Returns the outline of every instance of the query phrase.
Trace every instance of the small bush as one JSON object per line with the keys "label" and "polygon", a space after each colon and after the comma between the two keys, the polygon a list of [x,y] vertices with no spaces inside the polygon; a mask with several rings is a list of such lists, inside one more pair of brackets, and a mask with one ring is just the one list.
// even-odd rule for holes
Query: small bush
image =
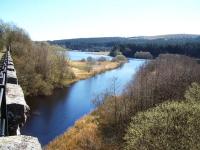
{"label": "small bush", "polygon": [[87,56],[87,61],[91,63],[94,63],[95,61],[95,59],[94,58],[89,56],[88,58]]}
{"label": "small bush", "polygon": [[193,84],[192,82],[192,84],[186,92],[185,95],[186,100],[191,101],[200,101],[200,85],[199,84],[194,82]]}
{"label": "small bush", "polygon": [[111,60],[113,61],[118,61],[116,62],[121,61],[126,61],[128,59],[123,55],[118,55]]}
{"label": "small bush", "polygon": [[109,55],[113,57],[116,57],[118,55],[122,55],[122,53],[118,50],[112,50]]}
{"label": "small bush", "polygon": [[151,53],[150,52],[138,51],[140,52],[137,51],[134,55],[135,58],[150,59],[154,58],[153,57]]}
{"label": "small bush", "polygon": [[98,58],[98,61],[103,62],[107,60],[106,57],[102,57]]}
{"label": "small bush", "polygon": [[81,58],[81,62],[85,62],[87,60],[83,58],[82,60]]}

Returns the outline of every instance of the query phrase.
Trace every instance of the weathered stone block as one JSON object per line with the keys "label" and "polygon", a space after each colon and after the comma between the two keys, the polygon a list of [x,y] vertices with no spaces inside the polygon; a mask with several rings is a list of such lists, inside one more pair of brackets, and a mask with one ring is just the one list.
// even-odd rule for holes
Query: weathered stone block
{"label": "weathered stone block", "polygon": [[6,83],[6,99],[7,105],[8,121],[8,125],[9,135],[16,135],[19,131],[19,127],[23,126],[23,125],[26,121],[27,117],[29,113],[30,108],[29,107],[26,103],[22,89],[19,85]]}
{"label": "weathered stone block", "polygon": [[16,76],[16,71],[11,71],[7,70],[7,83],[18,84],[17,75]]}
{"label": "weathered stone block", "polygon": [[42,150],[41,146],[37,138],[29,136],[19,135],[21,136],[12,136],[4,137],[0,137],[0,149],[3,150]]}
{"label": "weathered stone block", "polygon": [[15,71],[15,69],[13,65],[8,65],[7,68],[8,71]]}

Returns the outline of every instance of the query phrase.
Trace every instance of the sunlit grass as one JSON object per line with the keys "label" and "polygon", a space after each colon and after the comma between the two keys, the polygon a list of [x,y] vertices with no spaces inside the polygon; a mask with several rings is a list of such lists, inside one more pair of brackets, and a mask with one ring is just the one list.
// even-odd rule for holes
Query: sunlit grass
{"label": "sunlit grass", "polygon": [[99,62],[91,63],[87,62],[75,61],[71,61],[70,64],[70,66],[75,75],[75,79],[68,79],[64,81],[64,84],[68,85],[69,84],[73,83],[79,80],[88,78],[97,74],[104,72],[108,70],[111,70],[117,68],[123,64],[123,62],[110,62],[112,61]]}

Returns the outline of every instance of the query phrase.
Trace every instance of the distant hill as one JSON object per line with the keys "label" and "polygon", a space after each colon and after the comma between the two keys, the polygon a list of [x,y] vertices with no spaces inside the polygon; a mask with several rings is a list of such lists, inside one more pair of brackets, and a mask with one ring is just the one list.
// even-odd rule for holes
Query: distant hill
{"label": "distant hill", "polygon": [[186,34],[170,34],[168,35],[148,36],[126,37],[111,37],[89,38],[68,39],[49,41],[47,41],[51,44],[55,44],[68,48],[75,50],[90,51],[100,51],[104,50],[115,51],[121,51],[125,56],[130,57],[134,57],[134,54],[138,51],[147,51],[149,52],[155,57],[162,53],[184,54],[187,55],[200,58],[200,35]]}
{"label": "distant hill", "polygon": [[77,50],[90,51],[106,50],[110,50],[114,45],[118,44],[127,43],[125,42],[129,39],[128,38],[118,37],[103,37],[99,38],[85,38],[69,39],[57,40],[51,41],[47,41],[51,44],[55,44],[68,48]]}
{"label": "distant hill", "polygon": [[110,50],[113,46],[121,44],[140,44],[155,43],[159,44],[176,43],[196,42],[200,42],[200,35],[186,34],[172,34],[170,35],[164,35],[152,36],[148,36],[128,37],[110,37],[90,38],[85,38],[69,39],[57,40],[51,41],[47,41],[51,44],[55,44],[68,48],[73,49],[86,51],[89,50],[95,51],[100,50]]}
{"label": "distant hill", "polygon": [[144,39],[148,40],[161,39],[191,39],[200,37],[200,35],[188,34],[167,34],[169,35],[164,35],[150,36],[146,36],[132,37],[130,38],[137,39]]}

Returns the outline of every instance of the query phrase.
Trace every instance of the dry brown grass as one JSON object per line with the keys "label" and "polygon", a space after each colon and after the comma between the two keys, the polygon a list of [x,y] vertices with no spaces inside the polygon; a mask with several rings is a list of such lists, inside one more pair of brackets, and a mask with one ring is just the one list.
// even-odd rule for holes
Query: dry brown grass
{"label": "dry brown grass", "polygon": [[97,116],[93,114],[89,114],[76,121],[75,125],[68,129],[65,133],[60,136],[56,138],[47,145],[44,149],[47,150],[119,150],[119,145],[117,145],[106,142],[99,128],[98,116]]}
{"label": "dry brown grass", "polygon": [[86,79],[100,73],[117,68],[122,65],[123,62],[112,62],[108,61],[102,62],[97,62],[93,64],[92,63],[90,67],[91,67],[90,71],[88,71],[88,62],[75,61],[71,61],[70,64],[71,67],[75,75],[75,79],[67,80],[65,82],[66,85],[73,83],[79,80]]}
{"label": "dry brown grass", "polygon": [[76,121],[75,125],[62,135],[58,137],[48,144],[46,148],[44,149],[49,150],[92,150],[98,150],[102,149],[102,142],[101,135],[98,129],[98,124],[95,117],[91,115],[88,115],[77,121]]}

